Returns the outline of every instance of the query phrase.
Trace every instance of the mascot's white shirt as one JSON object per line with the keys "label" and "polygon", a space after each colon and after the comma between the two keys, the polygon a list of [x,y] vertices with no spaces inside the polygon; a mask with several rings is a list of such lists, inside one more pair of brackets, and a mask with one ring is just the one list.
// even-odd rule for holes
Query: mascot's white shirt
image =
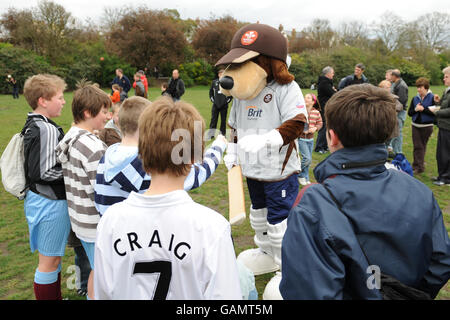
{"label": "mascot's white shirt", "polygon": [[132,192],[127,199],[108,208],[98,224],[97,238],[95,246],[95,271],[94,282],[96,299],[238,299],[242,299],[235,253],[232,242],[230,224],[222,215],[202,205],[195,203],[185,191],[179,190],[162,195],[148,196]]}
{"label": "mascot's white shirt", "polygon": [[[294,81],[286,85],[281,85],[272,80],[260,93],[257,97],[251,100],[247,100],[233,99],[232,107],[230,112],[228,124],[233,128],[237,130],[238,139],[251,134],[263,134],[273,129],[280,127],[285,121],[289,120],[302,113],[308,118],[303,95],[298,84]],[[245,153],[239,149],[238,152],[240,162],[244,176],[255,179],[265,181],[271,181],[282,180],[293,173],[301,170],[300,163],[300,159],[298,155],[298,142],[295,141],[297,151],[294,149],[283,172],[281,172],[289,145],[283,146],[280,151],[266,148],[260,150],[257,154]]]}

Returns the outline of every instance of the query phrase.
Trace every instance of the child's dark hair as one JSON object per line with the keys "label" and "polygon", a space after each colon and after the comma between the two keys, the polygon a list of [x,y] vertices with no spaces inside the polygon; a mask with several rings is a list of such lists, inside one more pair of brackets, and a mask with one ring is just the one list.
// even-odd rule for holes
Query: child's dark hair
{"label": "child's dark hair", "polygon": [[72,105],[72,111],[73,117],[75,124],[85,120],[84,111],[88,111],[91,116],[96,117],[103,107],[109,109],[112,103],[107,93],[95,86],[91,84],[86,85],[81,85],[74,93]]}
{"label": "child's dark hair", "polygon": [[394,131],[397,127],[397,120],[395,108],[395,98],[387,91],[369,84],[362,84],[347,87],[333,95],[327,103],[325,110],[325,115],[327,126],[327,130],[331,129],[336,133],[344,147],[354,147],[386,142],[393,135]]}

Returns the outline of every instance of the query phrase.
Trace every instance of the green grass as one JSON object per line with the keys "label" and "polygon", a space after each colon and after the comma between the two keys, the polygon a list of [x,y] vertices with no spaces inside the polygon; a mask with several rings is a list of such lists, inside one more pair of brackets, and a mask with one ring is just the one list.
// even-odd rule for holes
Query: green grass
{"label": "green grass", "polygon": [[[23,202],[16,199],[4,190],[2,185],[0,191],[0,299],[34,299],[33,286],[34,273],[37,266],[38,258],[37,252],[31,254],[28,241],[28,229],[23,210]],[[30,110],[23,96],[18,100],[13,100],[11,95],[0,95],[0,153],[4,150],[12,135],[20,131],[25,122],[26,113]],[[200,188],[189,192],[194,200],[221,213],[228,219],[228,195],[226,175],[227,171],[224,165],[220,165],[215,174]],[[426,171],[417,177],[433,191],[444,214],[447,229],[450,233],[450,188],[446,186],[438,187],[432,184],[431,177],[438,175],[435,158],[437,127],[429,141],[426,157]],[[211,105],[208,95],[209,87],[195,87],[187,89],[183,99],[195,105],[205,120],[208,127],[210,119]],[[247,218],[243,225],[231,227],[235,245],[236,255],[248,248],[254,247],[253,238],[253,231]],[[63,298],[80,299],[74,290],[69,290],[65,282],[72,280],[72,274],[67,273],[68,267],[74,264],[74,254],[73,249],[67,248],[65,257],[63,257],[62,282]],[[73,93],[68,91],[65,95],[66,103],[61,116],[55,120],[67,132],[72,122],[71,107]],[[404,136],[404,153],[412,163],[411,122],[408,116],[403,132]],[[267,274],[256,277],[256,285],[261,299],[265,285],[273,274]],[[448,283],[441,291],[436,299],[450,299],[450,286]],[[149,100],[154,100],[161,95],[158,88],[150,88]],[[313,153],[313,167],[327,156]],[[250,203],[247,187],[244,182],[246,204],[248,209]],[[441,95],[444,87],[432,87],[432,91]],[[415,88],[410,87],[410,98],[416,94]],[[303,95],[312,91],[304,89]],[[312,173],[311,180],[315,181]]]}

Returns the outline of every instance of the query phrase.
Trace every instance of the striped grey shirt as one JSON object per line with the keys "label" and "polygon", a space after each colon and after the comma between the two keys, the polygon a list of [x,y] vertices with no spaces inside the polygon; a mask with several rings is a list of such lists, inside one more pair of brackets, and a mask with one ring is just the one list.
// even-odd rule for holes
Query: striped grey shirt
{"label": "striped grey shirt", "polygon": [[70,218],[72,229],[78,238],[86,242],[95,242],[97,225],[101,216],[95,207],[94,198],[94,189],[98,164],[104,153],[107,147],[103,142],[92,133],[80,128],[73,126],[58,145],[56,149],[58,159],[62,164],[63,173]]}

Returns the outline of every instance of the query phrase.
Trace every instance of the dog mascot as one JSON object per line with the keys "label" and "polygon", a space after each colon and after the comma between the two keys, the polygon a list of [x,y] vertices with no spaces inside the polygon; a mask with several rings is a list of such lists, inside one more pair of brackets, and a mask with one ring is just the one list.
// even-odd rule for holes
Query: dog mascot
{"label": "dog mascot", "polygon": [[[240,29],[233,37],[230,51],[217,62],[216,66],[222,66],[226,69],[219,81],[223,94],[234,97],[228,124],[232,129],[232,136],[224,161],[228,169],[235,165],[241,164],[243,174],[246,178],[251,201],[250,214],[250,223],[255,232],[254,241],[258,248],[246,250],[239,255],[238,259],[257,275],[276,271],[281,268],[281,246],[286,227],[288,214],[298,193],[299,185],[296,175],[301,171],[297,139],[307,126],[307,113],[302,93],[292,74],[288,73],[287,60],[287,39],[276,29],[264,24],[250,24]],[[279,284],[281,280],[281,272],[277,272],[264,289],[263,299],[281,299]]]}

